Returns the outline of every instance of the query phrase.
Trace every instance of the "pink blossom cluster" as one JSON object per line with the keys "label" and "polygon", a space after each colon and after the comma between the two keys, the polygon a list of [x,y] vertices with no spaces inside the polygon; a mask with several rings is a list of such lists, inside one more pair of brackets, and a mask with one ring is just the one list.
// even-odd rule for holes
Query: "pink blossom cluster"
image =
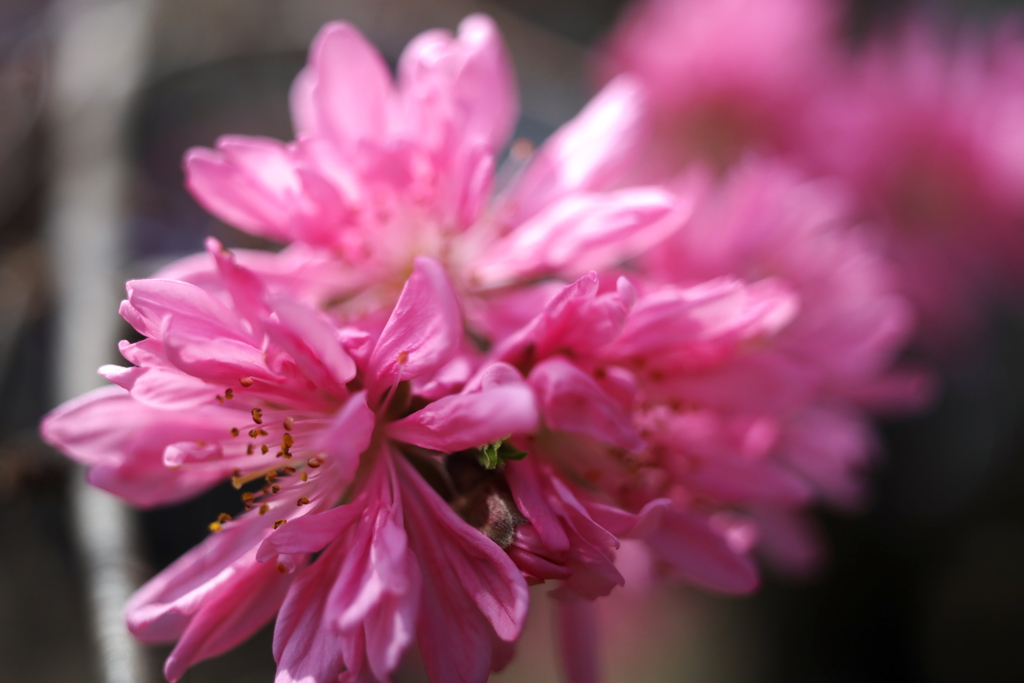
{"label": "pink blossom cluster", "polygon": [[1024,260],[1024,130],[1020,125],[1024,104],[1024,35],[1007,25],[989,36],[967,30],[950,31],[921,15],[910,15],[883,30],[870,30],[856,42],[843,38],[844,12],[854,5],[833,0],[642,0],[633,6],[605,44],[598,67],[604,78],[627,73],[640,82],[647,101],[649,163],[643,163],[646,178],[655,182],[697,165],[725,175],[754,155],[778,157],[810,177],[828,177],[851,194],[853,216],[868,223],[898,272],[899,287],[913,303],[921,324],[919,343],[933,351],[958,347],[977,330],[988,299],[1021,290],[1020,267]]}
{"label": "pink blossom cluster", "polygon": [[[574,680],[588,681],[595,668],[577,641],[592,602],[624,583],[615,558],[622,541],[641,547],[664,577],[727,593],[748,593],[758,585],[755,554],[798,573],[813,567],[818,549],[804,513],[818,500],[852,508],[864,500],[860,476],[874,452],[871,414],[915,405],[923,380],[895,363],[913,330],[913,314],[874,235],[860,226],[846,191],[767,157],[740,160],[726,177],[699,171],[662,174],[650,153],[651,114],[642,79],[617,77],[575,118],[544,143],[505,186],[496,186],[496,168],[518,116],[510,63],[492,20],[472,15],[452,34],[434,30],[416,37],[401,56],[394,79],[379,53],[351,26],[336,22],[321,31],[291,92],[296,141],[231,136],[186,155],[187,186],[202,205],[229,225],[288,245],[281,252],[228,250],[211,238],[205,253],[174,263],[152,279],[129,281],[121,313],[142,338],[119,348],[130,365],[101,368],[110,385],[56,408],[41,426],[45,439],[88,468],[91,482],[141,507],[173,503],[230,480],[239,493],[238,507],[210,523],[210,536],[139,589],[126,610],[130,629],[146,642],[176,642],[164,672],[174,682],[195,662],[226,652],[276,616],[274,647],[278,683],[387,680],[414,645],[431,681],[480,682],[509,662],[526,617],[530,585],[545,584],[564,610],[569,670]],[[805,86],[800,69],[758,86]]]}

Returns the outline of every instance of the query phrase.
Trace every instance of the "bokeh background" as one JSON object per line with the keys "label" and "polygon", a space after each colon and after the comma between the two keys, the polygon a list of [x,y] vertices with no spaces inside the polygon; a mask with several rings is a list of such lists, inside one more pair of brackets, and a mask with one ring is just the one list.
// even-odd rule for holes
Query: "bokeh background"
{"label": "bokeh background", "polygon": [[[81,683],[105,681],[89,578],[111,567],[143,580],[200,540],[232,492],[218,490],[189,505],[120,518],[87,517],[73,495],[79,473],[40,441],[35,427],[43,414],[77,385],[75,352],[87,352],[92,327],[113,334],[99,362],[116,360],[113,339],[129,336],[115,312],[124,279],[147,274],[169,259],[199,250],[208,233],[235,247],[255,244],[206,215],[183,190],[180,157],[190,145],[209,145],[223,132],[290,138],[286,93],[316,29],[331,18],[352,20],[393,61],[410,37],[430,26],[454,27],[462,16],[480,10],[496,16],[518,69],[524,113],[517,135],[538,141],[581,108],[591,88],[587,51],[609,30],[625,3],[619,0],[0,0],[0,548],[0,680]],[[684,589],[648,594],[625,589],[602,607],[603,659],[609,680],[720,683],[1024,681],[1024,315],[996,310],[981,338],[943,370],[941,395],[931,413],[882,426],[885,456],[873,473],[875,498],[866,513],[854,518],[824,511],[820,516],[830,559],[820,575],[800,583],[767,573],[762,591],[747,599],[722,598]],[[539,590],[517,661],[496,681],[557,681],[551,617]],[[183,679],[187,683],[272,681],[271,632],[267,629],[237,651],[197,667]],[[995,23],[1024,5],[1006,0],[934,0],[923,8],[961,22]],[[893,0],[853,0],[847,20],[851,41],[897,16],[907,4]],[[70,297],[66,276],[79,266],[109,295],[92,306]],[[157,680],[166,649],[151,648],[130,680]],[[89,199],[116,197],[113,229],[103,233],[103,213]],[[410,667],[397,680],[423,680]],[[79,242],[67,233],[80,220]]]}

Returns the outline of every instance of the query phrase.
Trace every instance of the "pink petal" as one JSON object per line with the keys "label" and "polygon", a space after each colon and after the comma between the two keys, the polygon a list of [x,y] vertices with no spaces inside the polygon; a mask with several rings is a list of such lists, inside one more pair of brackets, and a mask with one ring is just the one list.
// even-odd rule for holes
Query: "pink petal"
{"label": "pink petal", "polygon": [[305,134],[325,136],[346,147],[363,140],[380,143],[386,140],[394,95],[390,71],[378,52],[354,27],[346,23],[334,22],[321,29],[311,46],[309,63],[315,78],[312,90],[313,117],[303,114],[297,124],[308,125],[310,118],[316,121],[316,130],[299,129],[300,136]]}
{"label": "pink petal", "polygon": [[537,365],[530,373],[529,382],[535,389],[543,420],[552,429],[589,435],[599,440],[633,451],[641,449],[644,443],[632,425],[631,416],[601,389],[592,378],[561,357],[552,357]]}
{"label": "pink petal", "polygon": [[99,374],[119,386],[129,391],[133,399],[148,406],[165,410],[186,410],[209,404],[221,389],[210,385],[203,381],[175,369],[165,369],[158,367],[127,367],[108,365],[100,368]]}
{"label": "pink petal", "polygon": [[[522,575],[502,549],[481,533],[461,520],[406,462],[400,460],[398,467],[407,512],[405,523],[410,532],[410,542],[423,571],[422,607],[418,627],[420,647],[428,675],[432,680],[475,683],[485,680],[493,665],[502,663],[501,648],[495,648],[494,636],[506,642],[515,641],[522,628],[527,608],[528,594]],[[461,643],[458,649],[450,648],[453,642]]]}
{"label": "pink petal", "polygon": [[250,270],[238,264],[233,253],[229,251],[215,238],[208,237],[205,243],[206,250],[213,258],[224,287],[230,296],[235,308],[249,323],[254,334],[262,334],[262,323],[270,313],[265,300],[266,288],[263,281]]}
{"label": "pink petal", "polygon": [[534,463],[528,459],[520,462],[510,462],[504,468],[505,475],[517,506],[522,513],[529,521],[546,547],[556,552],[568,550],[570,546],[568,537],[559,519],[544,498],[544,487],[540,479],[541,475]]}
{"label": "pink petal", "polygon": [[268,138],[249,138],[233,136],[218,139],[218,151],[196,147],[187,152],[184,162],[187,188],[205,209],[228,224],[254,234],[285,242],[289,237],[290,212],[287,201],[299,188],[289,153],[282,143]]}
{"label": "pink petal", "polygon": [[276,567],[255,561],[255,549],[269,530],[268,525],[256,523],[261,517],[238,519],[219,533],[212,534],[141,587],[131,598],[126,608],[126,616],[129,628],[135,636],[147,642],[161,642],[179,638],[194,616],[220,593],[231,590],[240,581],[247,581],[255,577],[271,578],[263,572],[269,567],[277,575]]}
{"label": "pink petal", "polygon": [[416,37],[403,52],[399,64],[399,79],[403,93],[430,93],[450,106],[461,136],[469,139],[479,137],[485,140],[492,151],[501,147],[513,129],[518,114],[514,79],[510,61],[493,20],[477,13],[466,18],[460,23],[458,40],[454,40],[447,31],[428,31]]}
{"label": "pink petal", "polygon": [[208,329],[200,329],[186,321],[175,318],[168,318],[160,335],[163,341],[167,357],[174,365],[186,373],[210,383],[233,387],[241,377],[251,377],[279,383],[279,378],[267,366],[267,357],[262,348],[253,345],[250,341],[217,336]]}
{"label": "pink petal", "polygon": [[739,594],[752,592],[758,585],[758,574],[753,562],[745,555],[735,552],[725,538],[712,530],[707,520],[692,513],[676,509],[670,501],[662,499],[651,502],[641,511],[639,525],[630,533],[631,537],[643,539],[652,553],[687,580],[708,589]]}
{"label": "pink petal", "polygon": [[329,550],[298,576],[288,593],[278,615],[274,633],[273,654],[278,667],[275,683],[317,683],[321,681],[335,681],[345,665],[339,644],[340,636],[336,631],[325,626],[324,607],[325,601],[324,586],[329,585],[337,571],[342,554]]}
{"label": "pink petal", "polygon": [[377,679],[384,680],[397,665],[402,654],[412,639],[420,603],[420,570],[413,555],[408,549],[408,540],[403,523],[402,503],[391,462],[393,454],[389,453],[380,458],[367,486],[365,499],[359,504],[368,510],[362,530],[351,535],[346,550],[346,558],[328,595],[326,612],[329,623],[344,633],[361,630],[365,633],[365,653],[360,653],[359,659],[365,659]]}
{"label": "pink petal", "polygon": [[474,393],[449,396],[440,399],[407,417],[389,425],[387,432],[390,438],[438,451],[449,453],[485,445],[511,435],[533,432],[537,423],[537,412],[532,392],[525,383],[500,386]]}
{"label": "pink petal", "polygon": [[164,669],[165,677],[173,683],[183,676],[188,668],[199,661],[222,654],[248,639],[276,614],[294,578],[294,574],[280,574],[275,566],[257,564],[235,578],[230,584],[213,593],[189,623],[166,662]]}
{"label": "pink petal", "polygon": [[205,468],[201,470],[170,470],[163,463],[165,447],[184,438],[213,442],[225,435],[237,419],[237,412],[213,405],[195,413],[159,410],[135,401],[121,387],[111,386],[95,390],[60,406],[45,417],[40,427],[43,438],[73,459],[89,467],[88,477],[90,482],[137,505],[146,507],[174,502],[193,496],[230,475],[230,466]]}
{"label": "pink petal", "polygon": [[368,374],[371,393],[370,405],[374,405],[384,391],[401,380],[411,380],[439,369],[456,353],[462,338],[462,325],[458,303],[450,282],[442,266],[434,260],[417,256],[413,272],[402,291],[399,300],[370,357]]}
{"label": "pink petal", "polygon": [[370,446],[375,425],[375,416],[366,404],[366,392],[360,392],[351,397],[337,413],[329,424],[322,429],[319,436],[318,449],[325,453],[335,467],[339,467],[339,476],[347,483],[353,478],[360,463],[360,456]]}
{"label": "pink petal", "polygon": [[289,298],[279,296],[272,299],[272,307],[277,320],[268,323],[268,331],[273,341],[285,349],[300,368],[305,376],[318,386],[338,397],[347,395],[345,385],[356,376],[356,364],[344,349],[338,337],[337,330],[324,316]]}
{"label": "pink petal", "polygon": [[557,131],[540,149],[515,187],[509,199],[513,214],[511,221],[516,226],[562,198],[578,192],[608,190],[621,185],[636,162],[635,155],[641,148],[637,143],[643,130],[642,112],[643,98],[639,85],[627,78],[619,78],[609,84],[570,122]]}
{"label": "pink petal", "polygon": [[237,314],[199,287],[187,283],[168,280],[131,280],[126,284],[128,297],[121,305],[121,316],[146,337],[160,339],[164,322],[168,318],[173,318],[179,327],[193,335],[204,335],[212,338],[223,337],[235,340],[250,340],[249,335]]}
{"label": "pink petal", "polygon": [[573,277],[592,269],[603,269],[617,264],[647,249],[663,239],[676,228],[677,220],[666,220],[677,211],[689,212],[689,204],[670,193],[657,188],[634,188],[602,193],[578,193],[570,195],[545,207],[515,229],[506,237],[493,244],[481,258],[477,268],[477,275],[489,283],[497,283],[544,274],[557,273]]}
{"label": "pink petal", "polygon": [[350,504],[338,506],[324,512],[306,514],[299,518],[293,520],[266,537],[260,545],[255,559],[260,562],[265,562],[280,554],[293,555],[319,552],[360,520],[364,514],[360,506]]}

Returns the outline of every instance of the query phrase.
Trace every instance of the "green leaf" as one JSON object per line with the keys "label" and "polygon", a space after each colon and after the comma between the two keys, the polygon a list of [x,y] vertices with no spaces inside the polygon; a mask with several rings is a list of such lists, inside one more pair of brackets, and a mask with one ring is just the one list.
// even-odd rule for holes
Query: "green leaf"
{"label": "green leaf", "polygon": [[482,467],[489,470],[493,470],[509,461],[522,460],[528,453],[518,449],[507,442],[508,437],[493,442],[478,448],[478,461]]}

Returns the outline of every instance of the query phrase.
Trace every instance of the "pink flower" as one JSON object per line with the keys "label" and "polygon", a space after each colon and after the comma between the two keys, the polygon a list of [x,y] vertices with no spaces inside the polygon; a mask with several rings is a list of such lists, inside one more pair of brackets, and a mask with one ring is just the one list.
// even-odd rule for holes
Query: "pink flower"
{"label": "pink flower", "polygon": [[[695,172],[683,192],[639,182],[671,180],[678,169],[648,162],[655,87],[639,78],[619,77],[535,153],[507,188],[495,196],[493,166],[514,124],[516,105],[510,66],[492,21],[478,15],[464,20],[456,37],[440,31],[420,35],[403,53],[394,82],[382,59],[353,27],[334,23],[319,34],[291,95],[296,142],[230,136],[185,158],[189,188],[212,213],[244,230],[289,244],[282,253],[228,252],[211,239],[206,253],[171,265],[156,279],[130,282],[121,313],[145,339],[120,348],[133,367],[101,370],[115,384],[56,409],[42,424],[46,439],[89,467],[91,481],[141,506],[178,501],[227,479],[241,490],[243,513],[211,523],[212,536],[142,587],[128,607],[129,626],[144,641],[177,641],[164,672],[175,681],[194,663],[232,647],[277,614],[274,648],[279,683],[387,680],[415,639],[432,681],[482,681],[509,661],[525,617],[528,584],[556,581],[573,675],[582,680],[594,672],[582,634],[591,601],[624,584],[615,556],[622,538],[640,542],[660,574],[731,594],[750,592],[759,581],[751,553],[758,546],[796,567],[814,553],[798,515],[818,497],[851,504],[870,444],[867,410],[906,402],[904,378],[890,369],[911,322],[871,244],[847,225],[834,197],[778,164],[745,162],[718,188]],[[817,38],[799,44],[799,61],[757,22],[784,16],[825,32],[832,10],[800,0],[779,0],[761,15],[737,0],[720,0],[704,9],[680,4],[684,24],[716,26],[735,18],[761,62],[751,74],[706,43],[718,62],[691,93],[693,101],[754,101],[768,128],[809,76],[802,59],[821,50]],[[717,74],[728,74],[721,91],[709,89]]]}
{"label": "pink flower", "polygon": [[[897,361],[914,333],[914,317],[908,301],[901,295],[898,276],[869,227],[854,225],[855,206],[841,184],[826,180],[808,180],[787,165],[776,161],[750,159],[735,168],[699,200],[694,218],[646,257],[647,273],[656,280],[692,286],[711,277],[769,278],[795,295],[800,305],[780,333],[747,350],[742,362],[707,373],[695,382],[681,376],[688,402],[692,396],[714,397],[718,412],[692,412],[669,420],[672,441],[714,460],[717,466],[690,474],[691,486],[708,487],[713,495],[741,496],[749,502],[767,541],[783,537],[782,525],[792,530],[789,538],[806,525],[778,512],[778,500],[751,497],[753,481],[760,488],[781,477],[790,479],[789,496],[797,494],[796,483],[827,502],[847,507],[858,507],[865,496],[861,475],[877,449],[870,424],[872,414],[920,409],[930,393],[928,377],[918,370],[899,368]],[[780,559],[803,557],[809,562],[816,554],[809,536],[803,544],[788,543],[790,552]]]}
{"label": "pink flower", "polygon": [[[136,367],[103,369],[118,386],[99,390],[50,414],[41,428],[47,440],[90,467],[93,482],[142,506],[180,499],[227,478],[240,489],[255,481],[264,486],[242,493],[243,514],[211,523],[214,534],[142,588],[128,605],[129,624],[138,637],[151,641],[178,640],[164,671],[176,681],[192,663],[232,648],[281,610],[275,642],[280,681],[333,679],[343,671],[351,680],[385,680],[416,633],[429,672],[439,680],[480,680],[504,662],[526,615],[525,581],[501,546],[463,521],[406,458],[436,469],[438,452],[466,451],[533,429],[537,417],[532,397],[523,380],[484,385],[422,405],[409,385],[441,369],[455,355],[462,332],[457,303],[446,276],[435,262],[420,258],[386,325],[377,335],[341,328],[296,301],[270,292],[213,241],[209,245],[232,309],[195,285],[169,280],[132,281],[121,313],[147,339],[121,348]],[[476,654],[465,658],[444,642],[457,636]],[[311,553],[324,551],[311,565]]]}
{"label": "pink flower", "polygon": [[830,78],[835,67],[839,7],[830,0],[646,0],[633,5],[605,45],[599,67],[605,77],[626,72],[641,82],[654,129],[647,161],[648,169],[671,173],[685,163],[700,162],[721,170],[736,161],[750,148],[773,152],[788,150],[798,138],[802,114],[814,92]]}
{"label": "pink flower", "polygon": [[400,58],[397,79],[393,82],[380,55],[349,25],[337,23],[324,28],[313,43],[308,65],[293,85],[292,107],[298,138],[294,143],[234,136],[219,139],[216,150],[193,149],[185,159],[188,188],[214,215],[244,230],[276,240],[328,249],[347,278],[333,277],[330,299],[343,302],[347,316],[390,305],[417,255],[432,256],[444,265],[461,297],[483,297],[483,302],[464,302],[472,323],[483,325],[494,323],[488,311],[504,305],[502,287],[546,276],[576,277],[592,268],[607,267],[660,239],[666,215],[688,212],[690,203],[656,187],[613,186],[630,146],[618,134],[637,117],[631,89],[617,85],[538,151],[518,180],[498,197],[493,197],[495,159],[507,141],[517,114],[512,70],[492,20],[475,14],[462,22],[457,38],[442,31],[427,32],[411,42]]}
{"label": "pink flower", "polygon": [[772,480],[769,467],[730,465],[734,452],[708,453],[706,465],[749,484],[730,499],[724,489],[702,488],[686,475],[695,455],[669,433],[659,416],[679,414],[683,403],[714,412],[716,397],[706,391],[687,394],[686,381],[698,381],[709,370],[742,361],[744,343],[778,334],[792,315],[794,301],[784,289],[748,288],[735,281],[718,281],[692,289],[662,288],[640,296],[627,281],[620,279],[615,291],[600,293],[596,274],[590,274],[562,291],[533,322],[496,349],[493,356],[522,369],[536,396],[543,427],[526,442],[533,463],[510,463],[505,470],[517,505],[531,524],[513,545],[513,555],[528,575],[552,579],[563,568],[576,565],[571,576],[558,591],[565,596],[605,595],[622,578],[601,560],[602,550],[618,546],[599,538],[641,538],[672,574],[713,589],[745,593],[756,586],[756,574],[745,552],[749,547],[718,514],[728,505],[761,499],[792,504],[803,500],[803,489],[780,474]]}

